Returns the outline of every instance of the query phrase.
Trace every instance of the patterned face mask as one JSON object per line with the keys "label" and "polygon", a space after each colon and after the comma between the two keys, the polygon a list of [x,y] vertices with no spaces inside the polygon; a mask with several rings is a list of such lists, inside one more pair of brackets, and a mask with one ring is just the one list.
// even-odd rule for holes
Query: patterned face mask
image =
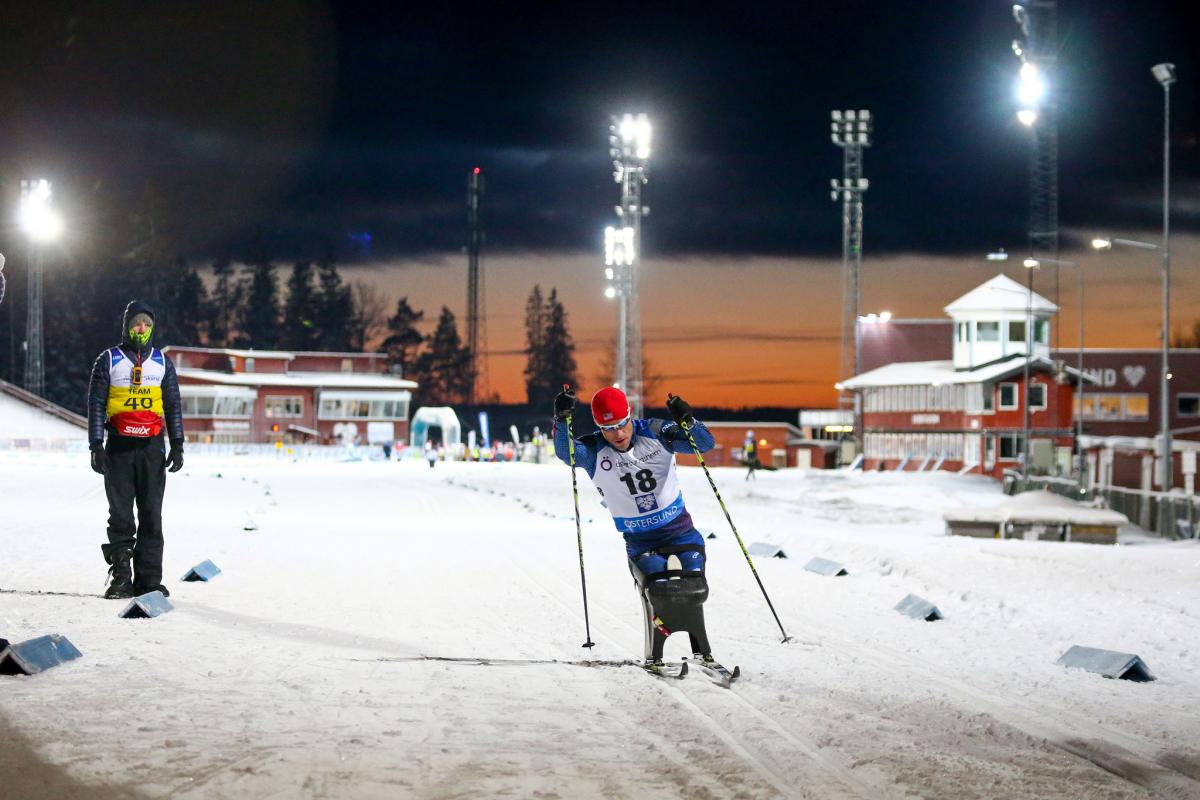
{"label": "patterned face mask", "polygon": [[135,328],[130,328],[128,332],[131,341],[143,346],[149,343],[153,330],[153,326],[151,325],[145,327],[142,333],[138,333]]}

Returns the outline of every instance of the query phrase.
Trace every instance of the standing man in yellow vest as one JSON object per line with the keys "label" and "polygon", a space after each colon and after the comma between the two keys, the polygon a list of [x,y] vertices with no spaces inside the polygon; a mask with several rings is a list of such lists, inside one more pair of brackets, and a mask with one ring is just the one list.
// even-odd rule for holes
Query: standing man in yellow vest
{"label": "standing man in yellow vest", "polygon": [[[135,300],[124,309],[121,344],[103,351],[94,363],[89,388],[89,441],[92,469],[103,476],[109,505],[108,542],[101,548],[112,578],[104,596],[111,599],[126,598],[157,590],[169,594],[161,584],[163,549],[161,509],[165,486],[165,471],[176,472],[182,468],[184,435],[178,380],[173,362],[150,344],[155,320],[152,308]],[[164,446],[164,429],[171,448],[168,456]]]}

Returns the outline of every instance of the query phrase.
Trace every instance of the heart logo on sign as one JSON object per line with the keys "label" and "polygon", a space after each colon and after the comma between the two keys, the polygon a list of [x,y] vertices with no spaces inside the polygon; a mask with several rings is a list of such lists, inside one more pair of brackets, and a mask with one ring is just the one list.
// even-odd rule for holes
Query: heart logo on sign
{"label": "heart logo on sign", "polygon": [[1137,387],[1146,374],[1146,367],[1139,365],[1137,366],[1125,366],[1122,371],[1124,377],[1132,387]]}

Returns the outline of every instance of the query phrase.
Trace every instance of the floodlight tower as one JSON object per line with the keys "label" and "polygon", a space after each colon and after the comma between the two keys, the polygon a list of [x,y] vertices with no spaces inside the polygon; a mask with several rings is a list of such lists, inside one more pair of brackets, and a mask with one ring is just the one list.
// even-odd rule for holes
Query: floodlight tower
{"label": "floodlight tower", "polygon": [[[862,261],[863,223],[863,195],[870,184],[863,176],[863,149],[870,146],[873,120],[870,110],[831,111],[831,141],[843,151],[843,176],[840,182],[836,179],[831,180],[831,200],[842,201],[843,225],[842,250],[843,298],[839,371],[839,380],[843,381],[860,372],[857,341],[861,295],[860,276]],[[848,402],[844,394],[840,402]]]}
{"label": "floodlight tower", "polygon": [[641,260],[641,219],[650,212],[641,202],[642,187],[648,180],[648,162],[650,155],[651,125],[645,113],[614,118],[610,127],[610,154],[613,159],[614,179],[621,187],[621,203],[615,207],[620,227],[606,229],[606,275],[612,283],[606,288],[606,295],[618,301],[618,334],[615,383],[627,394],[632,415],[641,416],[643,407],[643,384],[642,341],[638,293],[638,270]]}
{"label": "floodlight tower", "polygon": [[[1018,120],[1030,130],[1030,209],[1028,234],[1031,256],[1052,266],[1054,303],[1059,306],[1059,272],[1057,263],[1059,242],[1058,219],[1058,154],[1056,89],[1054,85],[1057,44],[1056,27],[1056,0],[1027,0],[1012,7],[1013,16],[1024,38],[1012,41],[1012,50],[1021,63],[1017,88]],[[1055,325],[1055,341],[1057,350],[1058,333]]]}
{"label": "floodlight tower", "polygon": [[61,218],[51,204],[52,188],[49,180],[22,180],[18,222],[30,240],[25,368],[25,389],[39,396],[44,394],[44,353],[42,299],[42,246],[55,240],[61,235],[63,227]]}
{"label": "floodlight tower", "polygon": [[468,395],[468,402],[473,405],[485,390],[487,383],[486,358],[483,353],[486,348],[486,330],[485,305],[481,288],[483,282],[479,262],[479,258],[482,235],[479,215],[480,199],[484,191],[484,178],[479,167],[474,167],[468,177],[468,239],[467,342],[470,355]]}

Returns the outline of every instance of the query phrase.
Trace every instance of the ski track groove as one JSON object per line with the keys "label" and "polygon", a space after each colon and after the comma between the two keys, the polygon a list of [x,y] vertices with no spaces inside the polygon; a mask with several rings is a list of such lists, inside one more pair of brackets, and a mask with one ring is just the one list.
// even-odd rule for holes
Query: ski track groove
{"label": "ski track groove", "polygon": [[[868,784],[841,765],[833,762],[811,744],[805,742],[744,697],[730,689],[720,689],[722,693],[729,696],[752,716],[773,730],[798,751],[808,757],[812,765],[826,773],[826,777],[838,786],[839,797],[848,797],[844,790],[847,785],[854,788],[857,796],[868,798],[880,796],[878,787]],[[828,797],[828,794],[799,794],[789,785],[787,776],[779,773],[737,740],[729,728],[699,706],[696,700],[679,687],[668,685],[660,679],[662,693],[669,695],[680,705],[692,712],[702,723],[728,747],[785,797]],[[582,615],[568,606],[559,595],[533,576],[519,564],[511,562],[522,575],[576,619],[582,620]],[[595,603],[598,607],[619,624],[636,633],[644,634],[601,604]],[[619,650],[629,653],[628,648],[614,641]]]}
{"label": "ski track groove", "polygon": [[1110,728],[1066,709],[1056,709],[1054,713],[1061,718],[1069,718],[1072,728],[1089,731],[1094,738],[1085,740],[1063,729],[1060,722],[1035,710],[1025,701],[1010,697],[1000,698],[915,663],[906,654],[874,641],[869,649],[852,639],[816,623],[806,622],[800,624],[811,634],[838,641],[839,649],[852,653],[892,676],[898,667],[966,703],[968,708],[986,712],[998,721],[1035,738],[1160,797],[1182,800],[1193,800],[1200,796],[1200,782],[1181,772],[1135,752],[1134,748],[1156,745],[1139,736]]}

